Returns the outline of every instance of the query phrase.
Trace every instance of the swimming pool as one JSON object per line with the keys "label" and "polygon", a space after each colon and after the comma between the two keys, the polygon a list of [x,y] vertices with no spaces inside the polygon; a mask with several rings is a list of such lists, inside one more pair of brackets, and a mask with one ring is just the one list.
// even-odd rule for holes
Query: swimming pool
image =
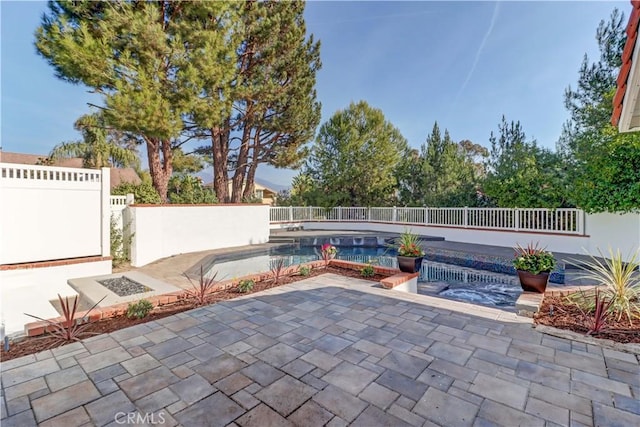
{"label": "swimming pool", "polygon": [[[418,293],[431,295],[496,307],[513,307],[522,291],[516,276],[465,267],[457,265],[425,260],[418,279]],[[266,251],[219,256],[204,268],[208,276],[212,276],[217,271],[217,280],[226,280],[251,274],[269,271],[282,259],[285,266],[295,265],[321,259],[319,247],[285,245]],[[396,253],[393,249],[382,247],[339,247],[336,259],[397,268]]]}

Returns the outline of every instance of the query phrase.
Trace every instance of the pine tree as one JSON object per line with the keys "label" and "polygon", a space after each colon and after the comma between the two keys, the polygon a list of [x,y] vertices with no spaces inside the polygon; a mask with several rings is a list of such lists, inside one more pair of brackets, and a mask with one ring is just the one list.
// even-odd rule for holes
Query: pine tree
{"label": "pine tree", "polygon": [[[404,172],[400,173],[400,199],[405,204],[416,206],[431,206],[435,207],[454,206],[473,206],[477,204],[476,190],[478,175],[475,171],[479,170],[475,156],[482,152],[482,147],[473,144],[469,147],[454,142],[445,128],[444,138],[436,121],[425,142],[421,147],[419,154],[415,153],[407,162]],[[476,149],[475,153],[466,150]]]}
{"label": "pine tree", "polygon": [[559,155],[538,146],[536,140],[528,140],[519,121],[508,122],[503,115],[498,136],[491,132],[490,141],[491,145],[490,156],[487,160],[487,176],[483,183],[483,189],[492,202],[499,207],[508,207],[535,208],[544,207],[551,208],[570,207],[567,201],[568,193],[565,183],[563,164]]}
{"label": "pine tree", "polygon": [[36,48],[55,70],[57,77],[75,84],[82,83],[103,96],[105,122],[114,128],[137,135],[146,146],[149,168],[154,185],[163,202],[167,201],[168,181],[172,174],[172,150],[181,144],[192,123],[185,122],[189,116],[206,115],[211,123],[220,124],[228,113],[229,105],[216,97],[202,97],[205,84],[215,81],[220,89],[226,87],[232,76],[236,59],[233,42],[236,32],[238,3],[229,2],[163,1],[148,2],[126,1],[115,2],[66,1],[49,2],[49,12],[43,16],[41,25],[36,32]]}
{"label": "pine tree", "polygon": [[[320,104],[316,101],[315,82],[316,72],[320,69],[319,44],[310,36],[307,40],[304,19],[304,2],[250,1],[243,3],[242,30],[238,44],[238,56],[233,83],[223,95],[232,102],[233,108],[221,127],[211,128],[212,143],[210,147],[200,147],[200,152],[213,151],[215,186],[218,199],[237,203],[253,195],[255,175],[259,165],[265,163],[278,167],[298,166],[307,154],[304,145],[312,139],[320,118]],[[228,194],[228,172],[232,173],[231,194]]]}
{"label": "pine tree", "polygon": [[364,101],[349,104],[345,110],[339,110],[326,122],[321,126],[306,166],[306,171],[313,179],[318,190],[314,204],[324,206],[383,206],[396,200],[397,183],[395,172],[403,154],[407,152],[407,142],[398,129],[386,120],[382,111],[370,106]]}

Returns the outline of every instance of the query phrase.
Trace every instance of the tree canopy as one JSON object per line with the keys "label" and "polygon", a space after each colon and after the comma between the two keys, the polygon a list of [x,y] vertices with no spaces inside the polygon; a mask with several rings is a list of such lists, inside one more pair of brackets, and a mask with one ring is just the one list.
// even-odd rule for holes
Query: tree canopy
{"label": "tree canopy", "polygon": [[566,183],[563,166],[560,156],[549,150],[539,147],[535,140],[528,140],[519,121],[508,122],[503,115],[499,128],[499,135],[491,134],[490,140],[491,146],[490,155],[487,161],[487,176],[483,184],[484,192],[494,204],[500,207],[519,207],[523,208],[546,207],[551,208],[568,207]]}
{"label": "tree canopy", "polygon": [[363,101],[349,105],[346,109],[337,111],[330,119],[321,126],[306,166],[306,173],[310,175],[314,181],[316,204],[323,206],[382,206],[394,201],[397,182],[395,171],[402,157],[408,150],[407,142],[398,129],[386,120],[381,110],[372,107]]}
{"label": "tree canopy", "polygon": [[621,133],[609,123],[613,110],[612,102],[616,87],[616,81],[621,62],[622,51],[626,40],[624,15],[615,8],[608,21],[602,20],[596,32],[596,38],[600,53],[599,59],[591,64],[586,54],[580,68],[578,81],[575,89],[568,87],[565,93],[565,106],[570,114],[570,120],[565,124],[559,144],[559,148],[565,157],[569,170],[569,177],[573,198],[577,206],[589,212],[626,212],[640,208],[640,133]]}
{"label": "tree canopy", "polygon": [[486,149],[467,140],[456,143],[452,140],[446,128],[443,137],[436,121],[432,130],[419,152],[415,150],[403,159],[398,170],[399,186],[399,202],[406,205],[417,206],[475,206],[478,202],[477,191],[478,181],[482,176],[483,172],[482,163],[478,163],[477,156],[486,156]]}
{"label": "tree canopy", "polygon": [[[172,149],[184,142],[181,138],[188,125],[185,121],[202,102],[203,76],[218,81],[221,87],[231,78],[235,59],[234,45],[228,40],[235,40],[237,16],[236,4],[228,2],[163,1],[151,2],[123,1],[119,2],[61,1],[49,2],[49,12],[43,16],[41,25],[36,32],[36,46],[39,53],[45,57],[61,79],[74,83],[82,83],[103,96],[105,121],[114,128],[137,135],[146,146],[150,171],[154,186],[163,201],[167,200],[168,181],[172,173]],[[213,121],[220,122],[226,106],[216,101],[207,111]]]}
{"label": "tree canopy", "polygon": [[[146,146],[150,175],[162,201],[166,203],[169,181],[173,171],[173,153],[190,140],[211,139],[207,154],[213,158],[216,192],[221,201],[241,201],[243,193],[252,194],[256,169],[263,162],[282,168],[299,164],[306,153],[302,146],[312,138],[319,121],[320,108],[315,91],[315,73],[320,68],[319,43],[307,37],[303,18],[304,2],[249,1],[245,2],[215,1],[96,2],[59,0],[51,2],[36,33],[36,48],[54,69],[59,78],[75,84],[84,84],[103,97],[102,113],[108,126],[134,135]],[[228,198],[227,187],[229,172],[233,174],[233,192]]]}
{"label": "tree canopy", "polygon": [[81,132],[83,139],[80,141],[66,142],[56,145],[48,155],[51,160],[66,158],[78,157],[83,159],[83,166],[87,168],[116,167],[139,167],[139,161],[135,144],[129,135],[107,126],[101,113],[94,113],[81,116],[75,123],[75,128]]}

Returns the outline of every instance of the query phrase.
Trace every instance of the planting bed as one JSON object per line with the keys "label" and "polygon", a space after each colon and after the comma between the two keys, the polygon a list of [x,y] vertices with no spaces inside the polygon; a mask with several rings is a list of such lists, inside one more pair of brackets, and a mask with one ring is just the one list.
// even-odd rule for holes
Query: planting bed
{"label": "planting bed", "polygon": [[[537,324],[551,326],[556,328],[570,330],[579,333],[585,334],[589,331],[588,322],[578,307],[564,296],[545,296],[543,303],[539,311],[534,317],[534,322]],[[591,335],[596,338],[607,339],[622,343],[640,343],[640,319],[635,319],[631,326],[627,318],[623,317],[621,321],[617,321],[612,315],[608,320],[604,329],[600,332],[596,334]]]}

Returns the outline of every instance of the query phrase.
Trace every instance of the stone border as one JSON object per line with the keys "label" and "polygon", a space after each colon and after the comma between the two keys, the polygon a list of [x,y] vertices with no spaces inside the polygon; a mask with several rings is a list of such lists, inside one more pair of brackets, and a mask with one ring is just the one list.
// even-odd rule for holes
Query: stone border
{"label": "stone border", "polygon": [[[615,350],[633,354],[640,355],[640,344],[632,343],[621,343],[611,340],[598,338],[568,330],[540,324],[533,323],[533,327],[540,332],[544,334],[587,344],[595,345]],[[582,290],[586,291],[595,288],[592,286],[576,286],[568,289],[548,289],[544,294],[540,294],[529,292],[523,292],[516,303],[516,311],[519,316],[528,317],[532,318],[534,314],[538,312],[545,296],[564,296]],[[529,310],[535,306],[535,311]]]}
{"label": "stone border", "polygon": [[632,354],[640,355],[640,344],[632,343],[619,343],[612,340],[597,338],[572,331],[553,327],[545,325],[538,325],[534,323],[534,329],[544,334],[588,344],[594,345]]}

